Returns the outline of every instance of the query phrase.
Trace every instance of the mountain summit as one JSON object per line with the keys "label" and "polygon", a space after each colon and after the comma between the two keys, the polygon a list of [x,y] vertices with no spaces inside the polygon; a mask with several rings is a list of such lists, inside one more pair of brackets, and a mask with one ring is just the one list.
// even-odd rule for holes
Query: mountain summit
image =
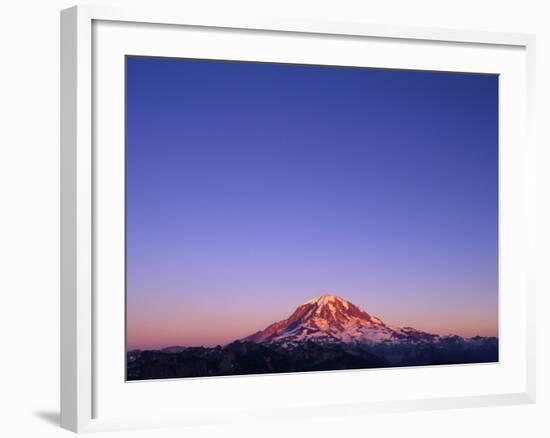
{"label": "mountain summit", "polygon": [[364,343],[369,344],[382,342],[386,343],[403,342],[433,341],[440,336],[419,331],[409,327],[401,328],[387,325],[377,317],[373,316],[350,302],[336,295],[326,294],[307,301],[301,305],[286,319],[272,324],[263,330],[255,333],[242,340],[259,343],[279,343],[292,345],[308,341],[313,341],[319,343]]}

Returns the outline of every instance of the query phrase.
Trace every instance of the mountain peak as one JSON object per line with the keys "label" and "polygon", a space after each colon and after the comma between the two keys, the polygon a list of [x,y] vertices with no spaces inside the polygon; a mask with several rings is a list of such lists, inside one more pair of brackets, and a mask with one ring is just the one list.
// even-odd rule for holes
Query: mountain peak
{"label": "mountain peak", "polygon": [[303,305],[312,304],[325,305],[329,303],[333,303],[338,302],[345,304],[350,304],[346,300],[339,296],[332,294],[327,293],[322,295],[315,298],[313,298],[305,302]]}
{"label": "mountain peak", "polygon": [[302,342],[310,340],[323,343],[330,342],[367,342],[371,340],[389,339],[394,337],[396,331],[383,323],[379,318],[369,315],[366,311],[337,295],[327,293],[307,301],[298,307],[287,319],[273,323],[265,329],[243,339],[251,342],[284,343]]}

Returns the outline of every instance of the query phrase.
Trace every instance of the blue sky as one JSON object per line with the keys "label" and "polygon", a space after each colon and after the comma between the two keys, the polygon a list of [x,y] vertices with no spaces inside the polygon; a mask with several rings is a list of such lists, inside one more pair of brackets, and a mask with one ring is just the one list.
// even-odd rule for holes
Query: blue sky
{"label": "blue sky", "polygon": [[154,347],[173,344],[213,345],[244,336],[288,315],[305,300],[324,293],[338,294],[391,324],[408,325],[438,333],[497,335],[498,290],[498,77],[493,75],[139,57],[128,57],[127,64],[126,153],[127,203],[127,282],[129,347]]}

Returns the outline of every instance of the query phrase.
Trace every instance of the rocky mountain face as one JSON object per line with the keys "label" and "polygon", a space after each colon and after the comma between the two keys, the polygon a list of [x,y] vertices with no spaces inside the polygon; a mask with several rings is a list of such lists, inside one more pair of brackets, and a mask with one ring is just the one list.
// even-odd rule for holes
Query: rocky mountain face
{"label": "rocky mountain face", "polygon": [[271,324],[265,329],[242,339],[246,341],[261,343],[277,343],[292,346],[307,341],[311,341],[324,344],[329,343],[364,344],[372,345],[380,343],[404,343],[435,342],[441,339],[439,335],[423,332],[410,327],[392,327],[348,301],[338,296],[327,294],[306,302],[298,307],[288,319]]}

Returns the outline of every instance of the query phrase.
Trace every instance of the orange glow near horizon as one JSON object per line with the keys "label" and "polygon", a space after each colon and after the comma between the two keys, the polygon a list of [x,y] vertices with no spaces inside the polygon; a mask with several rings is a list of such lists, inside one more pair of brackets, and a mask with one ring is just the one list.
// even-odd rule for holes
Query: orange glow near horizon
{"label": "orange glow near horizon", "polygon": [[[158,349],[174,345],[189,346],[202,346],[209,347],[226,344],[245,337],[265,328],[272,323],[288,318],[296,308],[292,308],[285,312],[276,308],[270,314],[248,313],[244,311],[227,313],[205,309],[199,310],[178,318],[176,309],[172,309],[170,314],[156,314],[152,312],[142,312],[128,321],[127,349]],[[468,319],[459,318],[451,308],[447,312],[439,310],[436,316],[430,309],[396,312],[389,318],[365,308],[368,313],[379,318],[389,326],[410,327],[430,333],[442,335],[458,335],[463,337],[482,336],[498,336],[498,318],[487,318],[486,312],[480,311],[469,312]]]}

